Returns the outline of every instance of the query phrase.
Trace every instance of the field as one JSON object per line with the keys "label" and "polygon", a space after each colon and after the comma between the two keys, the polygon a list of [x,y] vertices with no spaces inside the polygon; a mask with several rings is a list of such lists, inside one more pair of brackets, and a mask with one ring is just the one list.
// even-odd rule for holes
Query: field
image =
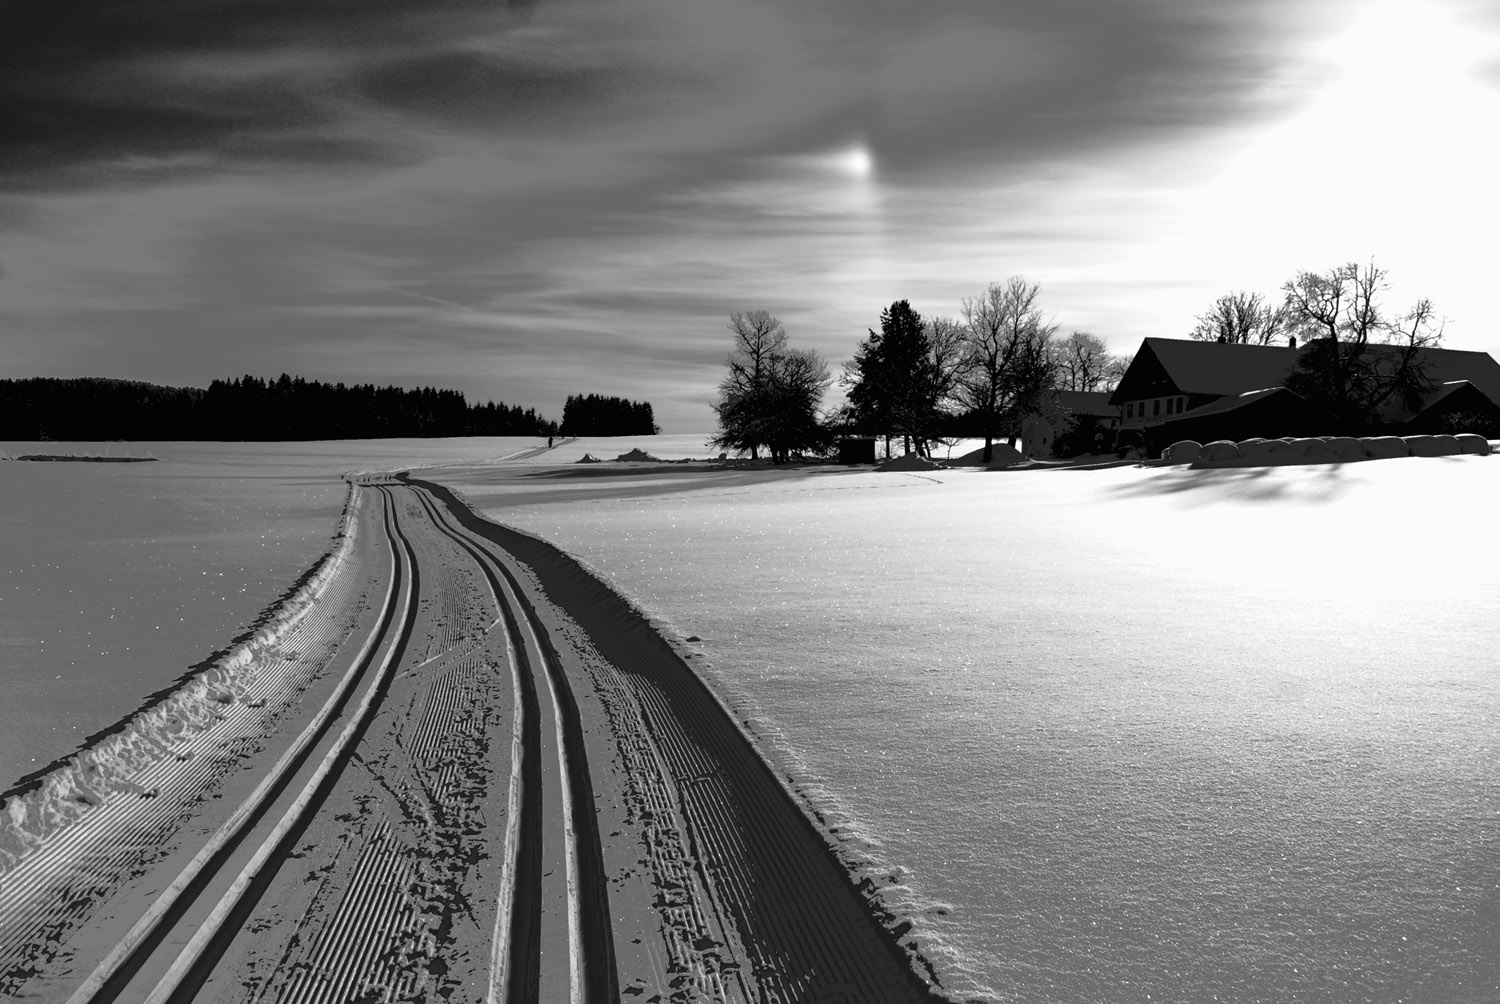
{"label": "field", "polygon": [[[574,464],[586,452],[605,461],[638,447],[665,461],[711,456],[699,437],[565,443],[543,455],[529,443],[315,444],[300,456],[248,455],[206,480],[206,444],[152,447],[164,463],[118,466],[131,474],[76,511],[121,516],[92,546],[128,573],[181,526],[140,531],[145,485],[185,506],[195,493],[225,500],[160,569],[136,619],[183,601],[174,574],[239,567],[263,580],[205,630],[221,646],[327,548],[343,490],[338,470],[406,467],[454,489],[491,519],[542,537],[578,557],[644,612],[723,698],[857,874],[899,921],[903,938],[956,996],[1019,1001],[1492,1000],[1500,993],[1500,857],[1495,852],[1500,789],[1492,768],[1500,690],[1492,671],[1500,577],[1488,514],[1500,484],[1500,460],[1464,456],[1285,468],[875,472],[829,468],[719,470],[708,464]],[[35,698],[82,733],[112,720],[93,692]],[[134,702],[208,653],[178,637],[174,664],[121,689]],[[55,630],[89,628],[108,644],[108,620],[66,608]],[[39,628],[12,620],[0,624],[37,666]],[[27,465],[30,478],[73,467],[75,492],[109,465]],[[256,546],[252,528],[283,533],[274,546]]]}
{"label": "field", "polygon": [[454,470],[447,477],[483,510],[577,554],[679,637],[691,638],[708,672],[843,839],[845,855],[878,879],[955,990],[1008,1000],[1480,1000],[1496,992],[1500,878],[1494,851],[1500,799],[1491,761],[1500,691],[1492,671],[1500,579],[1488,509],[1500,483],[1500,461],[1474,456],[1285,468],[831,474],[654,496],[649,477],[574,481],[597,497],[524,506],[506,481]]}

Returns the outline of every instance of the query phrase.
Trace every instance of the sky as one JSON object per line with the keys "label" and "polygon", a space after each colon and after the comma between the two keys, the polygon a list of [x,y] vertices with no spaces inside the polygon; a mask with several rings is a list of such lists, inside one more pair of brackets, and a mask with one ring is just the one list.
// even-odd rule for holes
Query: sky
{"label": "sky", "polygon": [[0,11],[0,377],[100,375],[195,386],[242,373],[451,388],[559,417],[568,394],[599,393],[650,401],[665,432],[711,431],[733,311],[765,309],[783,320],[793,345],[819,350],[837,374],[888,303],[905,298],[926,315],[958,315],[963,300],[1014,274],[1041,284],[1041,304],[1063,332],[1088,329],[1125,354],[1147,336],[1183,337],[1219,294],[1240,288],[1272,296],[1293,273],[1371,259],[1390,270],[1393,311],[1429,296],[1446,319],[1445,345],[1500,354],[1500,330],[1489,307],[1489,238],[1500,230],[1500,196],[1492,179],[1500,105],[1500,8],[1471,0],[1012,0],[506,0],[218,0],[210,3],[11,0]]}

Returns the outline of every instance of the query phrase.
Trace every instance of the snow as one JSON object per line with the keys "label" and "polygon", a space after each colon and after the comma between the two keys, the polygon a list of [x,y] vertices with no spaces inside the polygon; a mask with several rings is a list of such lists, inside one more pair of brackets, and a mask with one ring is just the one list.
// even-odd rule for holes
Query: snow
{"label": "snow", "polygon": [[0,493],[0,664],[6,700],[0,706],[0,789],[76,750],[85,739],[136,712],[146,696],[162,690],[240,635],[332,546],[346,490],[339,476],[347,471],[492,461],[546,447],[546,437],[474,438],[283,443],[0,443],[0,454],[154,455],[159,461],[147,464],[52,464],[0,462],[7,489]]}
{"label": "snow", "polygon": [[715,684],[766,738],[786,770],[841,830],[846,854],[879,879],[956,990],[1018,1001],[1402,998],[1436,987],[1493,987],[1495,923],[1484,905],[1500,893],[1493,820],[1500,804],[1492,763],[1500,689],[1493,672],[1500,565],[1481,547],[1500,482],[1500,462],[1471,456],[1369,463],[1211,469],[1126,467],[993,478],[980,472],[844,473],[672,495],[503,508],[495,516],[559,543],[599,570],[679,636],[695,636]]}

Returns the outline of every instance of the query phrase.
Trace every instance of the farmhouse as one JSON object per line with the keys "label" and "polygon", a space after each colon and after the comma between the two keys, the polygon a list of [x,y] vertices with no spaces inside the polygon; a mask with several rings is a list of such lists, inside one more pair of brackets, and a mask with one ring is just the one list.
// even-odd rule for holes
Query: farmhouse
{"label": "farmhouse", "polygon": [[[1321,410],[1284,386],[1287,377],[1310,346],[1283,345],[1263,346],[1147,337],[1108,402],[1119,411],[1121,434],[1135,438],[1153,454],[1173,441],[1319,435],[1345,431],[1333,429]],[[1398,433],[1475,431],[1489,436],[1500,435],[1500,366],[1488,353],[1434,348],[1420,350],[1420,363],[1433,386],[1417,400],[1393,400],[1381,411],[1381,418]],[[1372,345],[1367,351],[1397,351],[1391,347]]]}

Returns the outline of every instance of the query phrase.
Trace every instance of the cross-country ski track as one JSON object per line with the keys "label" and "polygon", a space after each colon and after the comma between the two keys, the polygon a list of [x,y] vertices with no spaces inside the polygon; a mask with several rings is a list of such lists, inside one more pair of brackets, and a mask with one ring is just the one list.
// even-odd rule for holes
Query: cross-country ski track
{"label": "cross-country ski track", "polygon": [[630,605],[553,546],[478,517],[446,487],[404,476],[362,476],[351,483],[343,534],[300,605],[220,670],[124,726],[110,744],[83,753],[0,810],[0,998],[73,1004],[209,1001],[320,1004],[385,1001],[563,1002],[628,1001],[916,1001],[933,998],[929,971],[855,884],[810,816],[687,662]]}

